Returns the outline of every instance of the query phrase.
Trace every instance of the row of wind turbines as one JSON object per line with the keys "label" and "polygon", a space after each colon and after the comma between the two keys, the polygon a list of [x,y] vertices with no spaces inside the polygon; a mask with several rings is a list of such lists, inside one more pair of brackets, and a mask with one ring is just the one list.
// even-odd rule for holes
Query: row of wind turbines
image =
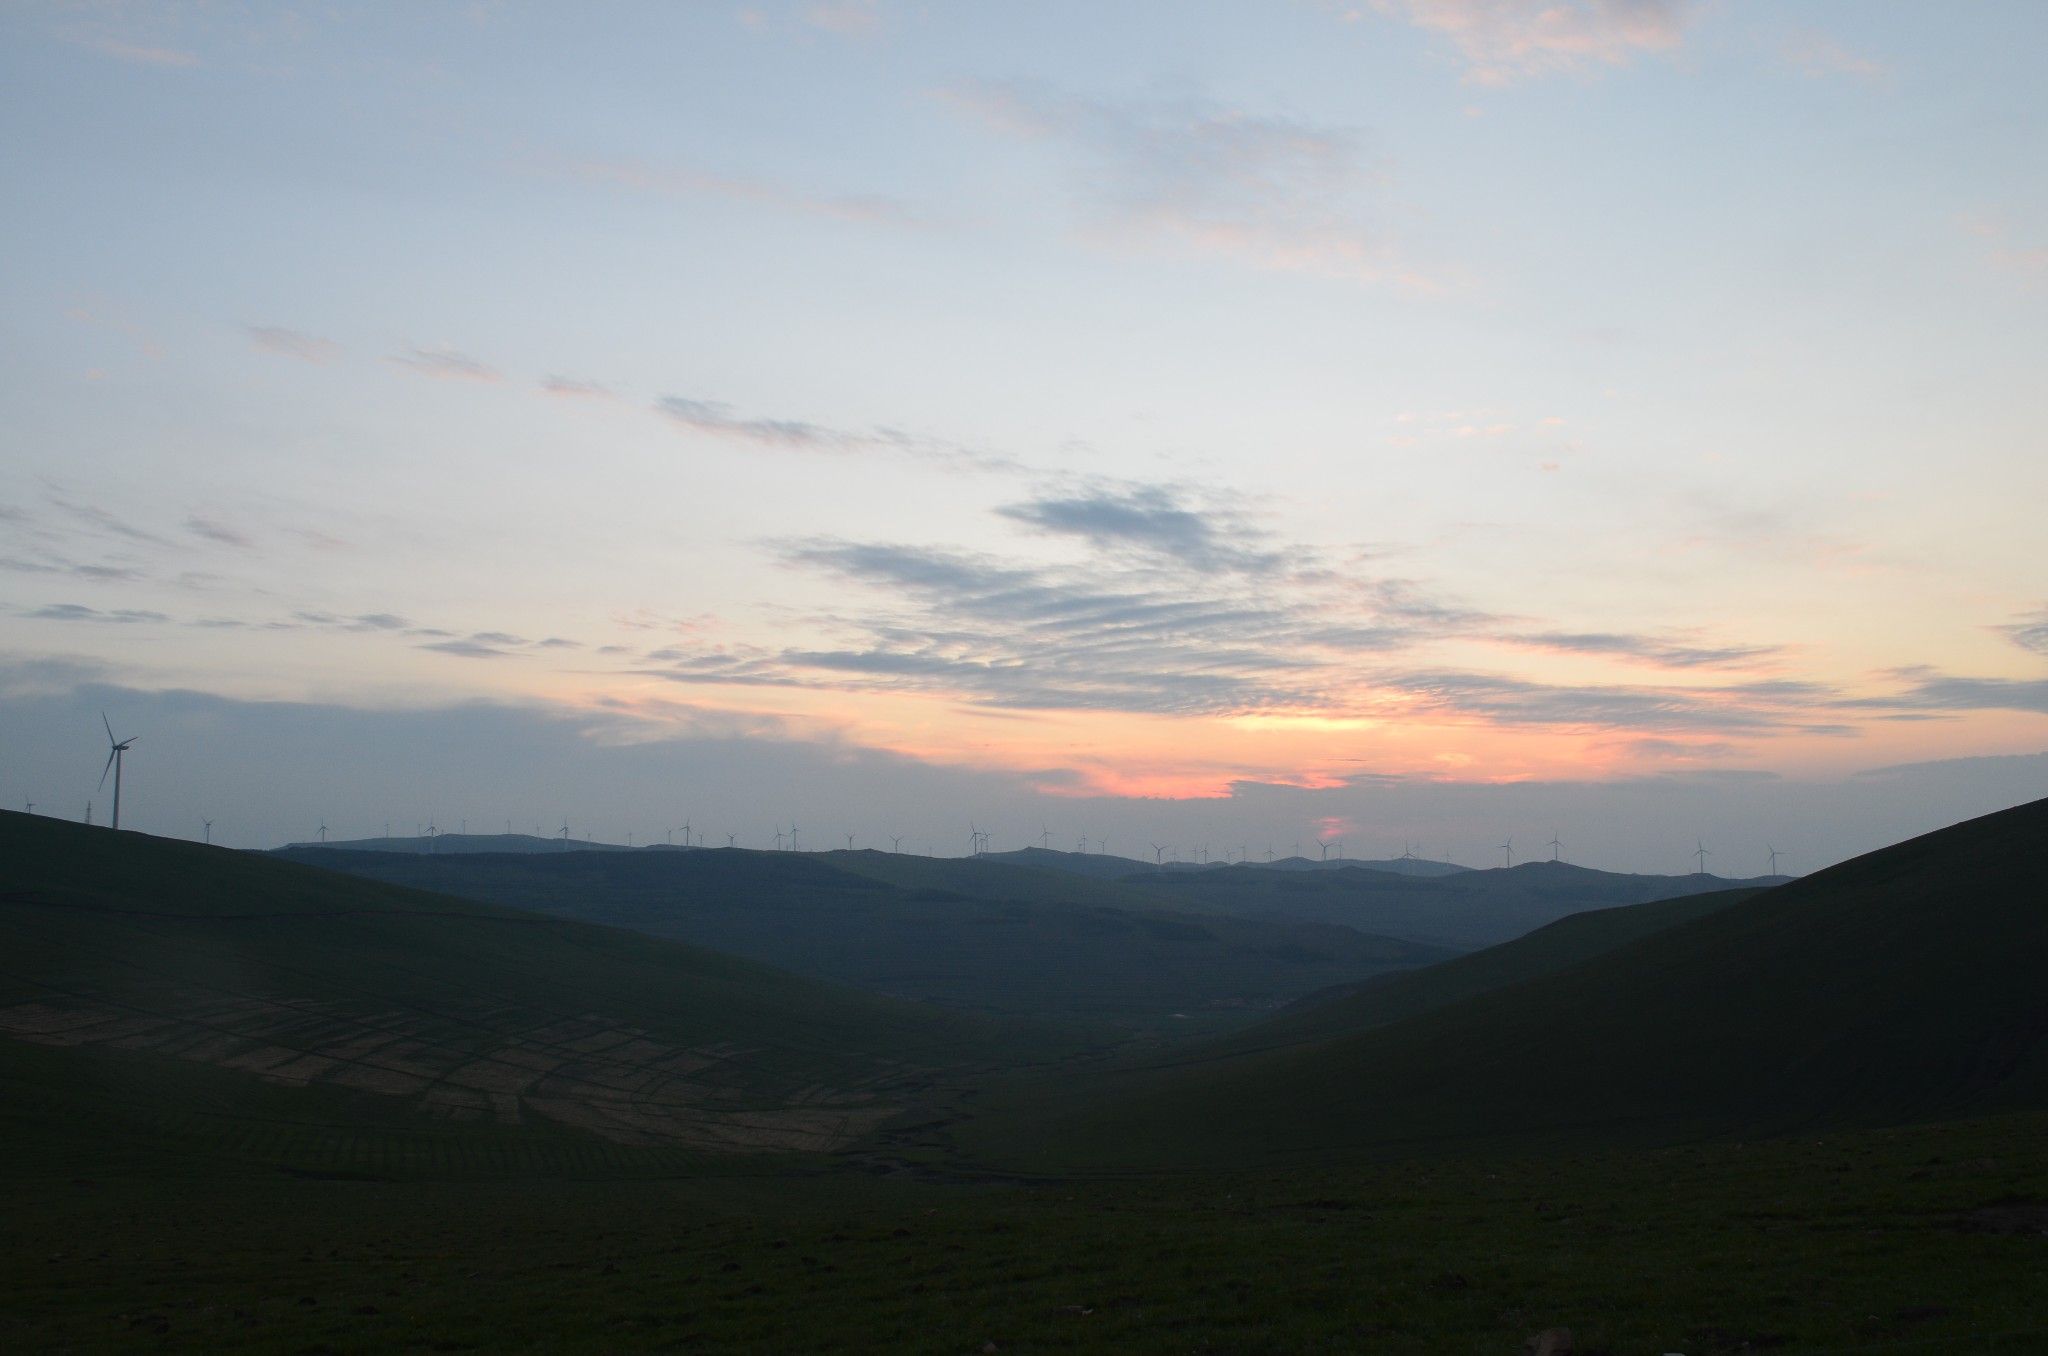
{"label": "row of wind turbines", "polygon": [[[113,781],[111,828],[120,829],[124,757],[140,737],[118,738],[105,711],[101,715],[110,751],[94,794],[104,789],[110,774]],[[991,852],[992,833],[969,821],[969,856],[980,856]],[[786,836],[778,824],[773,833],[775,851],[801,851],[798,826],[793,820]],[[1338,861],[1344,860],[1345,838],[1310,839],[1327,863],[1334,848]],[[1179,845],[1150,843],[1156,866],[1163,867],[1170,851],[1176,863],[1181,861]],[[1086,855],[1092,840],[1097,853],[1106,854],[1109,840],[1105,837],[1092,838],[1084,833],[1077,839],[1076,853]],[[686,848],[709,846],[687,819],[680,828]],[[1550,849],[1550,862],[1562,862],[1564,846],[1556,830],[1542,846]],[[1713,854],[1699,838],[1694,853],[1698,875],[1705,876],[1707,859]],[[1192,849],[1189,864],[1212,865],[1208,843]],[[1779,876],[1779,860],[1784,854],[1767,843],[1768,875]],[[1513,836],[1509,836],[1500,847],[1503,868],[1514,866]],[[1043,822],[1036,841],[1042,850],[1050,850],[1053,833]],[[1414,843],[1405,842],[1398,860],[1420,860]],[[571,840],[571,827],[566,818],[557,835],[566,850]],[[1248,864],[1253,858],[1247,844],[1237,846],[1237,864]],[[441,834],[431,819],[421,835],[433,844]],[[893,853],[901,854],[906,835],[889,835]],[[317,829],[318,842],[327,843],[328,828],[323,818]],[[737,848],[738,833],[725,833],[727,848]],[[213,820],[204,819],[204,841],[210,843]],[[1270,840],[1263,855],[1270,865],[1276,854]],[[1292,845],[1292,855],[1300,858],[1304,844],[1298,839]],[[845,834],[846,850],[853,851],[857,835]],[[673,846],[676,828],[666,830],[666,845]],[[85,823],[92,823],[92,803],[87,801]],[[1223,864],[1231,864],[1230,848],[1224,848]],[[34,814],[35,801],[24,802],[27,813]],[[512,820],[505,820],[508,836],[512,831]],[[633,834],[627,833],[627,847],[633,846]],[[385,822],[385,837],[390,838],[390,823]],[[1453,864],[1448,850],[1443,859],[1446,864]],[[467,820],[461,828],[467,835]]]}

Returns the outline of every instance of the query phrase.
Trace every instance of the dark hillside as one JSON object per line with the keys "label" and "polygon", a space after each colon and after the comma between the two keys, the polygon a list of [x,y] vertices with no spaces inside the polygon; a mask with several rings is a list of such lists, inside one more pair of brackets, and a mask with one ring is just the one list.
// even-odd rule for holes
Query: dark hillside
{"label": "dark hillside", "polygon": [[993,1116],[974,1131],[979,1143],[1015,1161],[1165,1164],[1446,1151],[1461,1145],[1639,1141],[1777,1133],[1822,1126],[1895,1124],[2048,1105],[2048,1001],[2043,1001],[2043,958],[2048,955],[2048,800],[1984,817],[1882,850],[1651,935],[1585,963],[1374,1030],[1132,1080],[1008,1122]]}

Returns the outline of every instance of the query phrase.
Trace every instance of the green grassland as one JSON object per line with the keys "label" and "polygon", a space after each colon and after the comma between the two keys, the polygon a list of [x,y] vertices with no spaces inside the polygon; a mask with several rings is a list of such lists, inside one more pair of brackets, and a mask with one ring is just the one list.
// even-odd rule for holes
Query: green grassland
{"label": "green grassland", "polygon": [[[1578,1354],[2048,1350],[2048,1177],[2041,1004],[2043,803],[1958,826],[1782,888],[1581,915],[1500,948],[1331,994],[1239,1033],[1105,1055],[1098,1034],[898,1003],[656,938],[237,854],[0,815],[0,1350],[178,1351],[1515,1352],[1536,1331],[1570,1327]],[[950,887],[882,879],[883,891]]]}
{"label": "green grassland", "polygon": [[2035,1352],[2048,1344],[2048,1182],[2040,1116],[1977,1123],[1602,1155],[1518,1156],[1216,1176],[946,1184],[838,1173],[673,1173],[632,1181],[561,1174],[481,1180],[294,1175],[251,1168],[192,1177],[188,1164],[130,1162],[124,1172],[85,1171],[77,1158],[7,1166],[8,1227],[0,1238],[0,1347],[14,1351],[384,1352],[984,1352],[1263,1352],[1514,1353],[1533,1332],[1569,1326],[1580,1356],[1651,1352]]}

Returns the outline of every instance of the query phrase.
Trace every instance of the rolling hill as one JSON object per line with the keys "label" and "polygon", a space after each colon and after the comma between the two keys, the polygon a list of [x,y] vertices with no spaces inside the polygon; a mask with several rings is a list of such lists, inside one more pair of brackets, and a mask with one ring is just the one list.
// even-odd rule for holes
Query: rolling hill
{"label": "rolling hill", "polygon": [[[1146,1075],[1127,1072],[1058,1102],[1036,1086],[1032,1104],[991,1114],[964,1132],[972,1147],[1007,1162],[1145,1166],[1293,1161],[1550,1144],[1629,1143],[1927,1121],[2048,1105],[2048,1004],[2042,1001],[2041,957],[2048,954],[2048,801],[2036,802],[1901,843],[1643,937],[1587,960],[1376,1027]],[[1280,1035],[1322,1019],[1311,1013],[1283,1017]],[[1370,992],[1345,1001],[1370,1008]]]}
{"label": "rolling hill", "polygon": [[137,1140],[235,1146],[240,1156],[330,1155],[385,1164],[433,1153],[612,1155],[637,1150],[689,1155],[834,1151],[936,1093],[949,1071],[1032,1058],[1026,1033],[788,975],[751,962],[621,930],[419,893],[259,856],[0,812],[0,1081],[9,1118],[34,1127],[130,1125]]}
{"label": "rolling hill", "polygon": [[781,853],[735,850],[446,856],[297,848],[285,852],[292,860],[416,888],[643,931],[761,960],[781,968],[903,997],[996,1013],[1178,1025],[1243,1019],[1325,986],[1432,963],[1455,953],[1431,944],[1372,936],[1333,922],[1175,911],[1170,898],[1110,882],[968,858],[933,858],[877,852]]}
{"label": "rolling hill", "polygon": [[1558,862],[1532,862],[1509,868],[1458,871],[1434,877],[1395,874],[1348,863],[1311,872],[1237,866],[1160,873],[1126,883],[1141,886],[1171,907],[1241,916],[1342,923],[1367,932],[1465,949],[1495,945],[1575,913],[1725,890],[1781,884],[1785,877],[1734,880],[1710,875],[1667,876],[1611,873]]}

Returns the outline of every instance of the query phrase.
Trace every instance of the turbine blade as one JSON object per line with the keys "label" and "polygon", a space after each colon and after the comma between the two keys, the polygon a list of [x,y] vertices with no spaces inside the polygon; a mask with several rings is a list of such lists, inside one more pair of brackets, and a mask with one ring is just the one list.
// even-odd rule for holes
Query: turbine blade
{"label": "turbine blade", "polygon": [[103,772],[95,791],[103,788],[108,774],[111,770],[118,754],[118,750],[110,752],[107,762],[103,768]]}
{"label": "turbine blade", "polygon": [[117,742],[111,728],[110,722],[106,714],[103,710],[103,724],[106,728],[107,733],[111,744]]}

